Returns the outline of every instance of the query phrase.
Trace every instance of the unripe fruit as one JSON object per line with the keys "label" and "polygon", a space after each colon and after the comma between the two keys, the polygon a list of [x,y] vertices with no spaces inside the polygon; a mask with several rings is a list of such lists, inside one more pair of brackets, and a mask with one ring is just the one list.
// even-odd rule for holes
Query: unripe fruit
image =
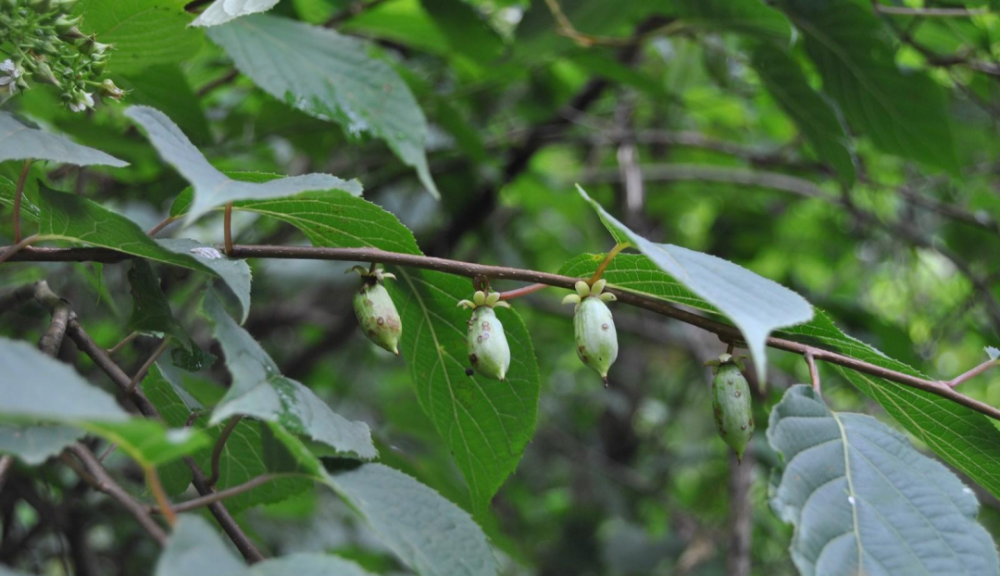
{"label": "unripe fruit", "polygon": [[728,354],[723,354],[718,360],[705,363],[718,367],[712,385],[714,420],[718,431],[723,440],[736,451],[738,459],[741,459],[746,447],[754,433],[755,427],[752,411],[750,388],[742,372],[742,362]]}
{"label": "unripe fruit", "polygon": [[502,324],[496,316],[494,307],[510,307],[508,303],[499,301],[499,293],[493,292],[488,295],[482,291],[477,291],[472,301],[464,300],[459,302],[459,306],[471,308],[473,312],[468,324],[467,347],[470,362],[475,372],[489,379],[504,381],[510,366],[511,355]]}
{"label": "unripe fruit", "polygon": [[595,282],[592,286],[581,280],[576,285],[577,294],[569,295],[563,300],[564,304],[575,303],[574,328],[577,354],[584,363],[598,373],[603,380],[606,387],[608,383],[607,374],[618,355],[618,340],[612,314],[606,303],[616,299],[613,294],[603,292],[606,282],[602,279]]}
{"label": "unripe fruit", "polygon": [[362,276],[362,284],[355,294],[353,302],[355,313],[367,337],[378,346],[399,356],[398,345],[402,330],[401,320],[394,304],[383,284],[384,279],[396,277],[377,269],[370,271],[360,267],[353,267],[351,271],[358,271]]}

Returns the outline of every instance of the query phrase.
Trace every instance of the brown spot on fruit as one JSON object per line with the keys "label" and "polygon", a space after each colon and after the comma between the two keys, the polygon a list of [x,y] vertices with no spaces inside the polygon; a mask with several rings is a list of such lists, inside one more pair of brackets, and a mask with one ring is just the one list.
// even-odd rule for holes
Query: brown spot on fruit
{"label": "brown spot on fruit", "polygon": [[478,358],[476,354],[470,354],[469,357],[470,362],[474,365],[478,363]]}
{"label": "brown spot on fruit", "polygon": [[606,330],[605,331],[609,329],[609,325],[606,323],[605,323],[601,325],[602,330]]}
{"label": "brown spot on fruit", "polygon": [[384,325],[385,321],[383,317],[378,317],[376,323],[380,326]]}
{"label": "brown spot on fruit", "polygon": [[483,321],[481,326],[483,330],[487,332],[491,330],[491,326],[489,322],[487,321]]}
{"label": "brown spot on fruit", "polygon": [[745,424],[743,425],[741,425],[741,430],[745,430],[747,429],[747,425]]}
{"label": "brown spot on fruit", "polygon": [[736,398],[740,398],[742,395],[743,394],[739,391],[736,391],[734,395],[735,395]]}

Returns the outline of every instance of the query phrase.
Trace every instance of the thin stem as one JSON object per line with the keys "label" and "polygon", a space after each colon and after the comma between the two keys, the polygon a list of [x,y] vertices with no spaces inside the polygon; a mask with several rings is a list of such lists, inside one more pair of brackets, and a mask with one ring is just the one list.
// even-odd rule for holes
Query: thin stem
{"label": "thin stem", "polygon": [[98,456],[98,460],[103,463],[105,459],[106,459],[117,449],[118,445],[117,443],[112,443]]}
{"label": "thin stem", "polygon": [[0,264],[4,263],[26,247],[38,240],[38,235],[34,234],[25,238],[6,248],[6,249],[0,256]]}
{"label": "thin stem", "polygon": [[225,207],[224,218],[224,240],[225,252],[227,256],[232,257],[233,249],[231,226],[233,202],[228,202]]}
{"label": "thin stem", "polygon": [[[237,522],[226,509],[223,502],[217,501],[207,505],[208,507],[230,539],[248,562],[252,564],[264,560],[264,556],[249,537],[244,533]],[[187,456],[184,460],[192,470],[192,482],[200,494],[206,496],[214,492],[206,485],[207,478],[191,457]]]}
{"label": "thin stem", "polygon": [[804,355],[804,357],[808,366],[809,370],[812,387],[817,393],[821,393],[821,382],[814,356],[811,351],[807,351]]}
{"label": "thin stem", "polygon": [[25,161],[16,186],[13,207],[13,240],[16,244],[21,240],[20,217],[20,211],[23,193],[23,189],[29,172],[32,161],[30,159]]}
{"label": "thin stem", "polygon": [[110,356],[114,355],[127,345],[136,339],[139,335],[139,331],[133,331],[113,347],[106,352]]}
{"label": "thin stem", "polygon": [[230,419],[221,432],[213,449],[211,463],[211,475],[207,481],[207,485],[212,489],[216,485],[220,478],[220,463],[222,454],[227,440],[241,420],[243,416],[237,415]]}
{"label": "thin stem", "polygon": [[[284,476],[292,476],[295,474],[264,474],[248,481],[242,484],[186,501],[172,506],[174,512],[181,513],[203,507],[246,492],[266,483]],[[155,508],[151,510],[154,513],[160,513],[160,508]]]}
{"label": "thin stem", "polygon": [[155,465],[143,466],[143,471],[145,475],[147,483],[158,505],[159,510],[171,527],[175,526],[177,522],[177,516],[171,506],[168,498],[159,477]]}
{"label": "thin stem", "polygon": [[[439,271],[471,278],[482,276],[494,279],[542,283],[552,286],[572,289],[579,278],[530,270],[478,264],[427,256],[390,252],[369,248],[336,248],[301,246],[234,245],[232,258],[264,258],[372,262]],[[765,342],[769,347],[802,355],[811,351],[815,360],[827,362],[937,395],[1000,421],[1000,409],[966,396],[940,383],[872,364],[849,356],[771,335]],[[743,337],[738,328],[677,307],[659,298],[607,287],[605,291],[615,294],[618,301],[660,314],[712,332],[726,342],[743,342]],[[38,248],[14,258],[18,261],[85,261],[118,262],[130,258],[125,254],[103,248]],[[73,336],[73,324],[71,320],[70,335]],[[101,349],[99,354],[107,356]]]}
{"label": "thin stem", "polygon": [[587,283],[591,285],[599,280],[607,268],[616,256],[623,250],[629,247],[630,243],[617,243],[607,254],[604,259],[600,264],[595,272],[591,277]]}
{"label": "thin stem", "polygon": [[[73,443],[66,450],[76,456],[82,464],[86,474],[81,474],[81,477],[96,489],[108,495],[117,501],[132,514],[143,528],[162,546],[166,544],[167,536],[163,530],[152,518],[145,507],[127,492],[111,477],[89,449],[80,443]],[[75,470],[71,458],[63,458]]]}
{"label": "thin stem", "polygon": [[499,300],[510,300],[525,296],[542,290],[549,287],[549,285],[544,283],[536,283],[524,287],[500,293]]}
{"label": "thin stem", "polygon": [[151,228],[146,234],[150,237],[154,237],[162,230],[167,226],[174,222],[178,220],[179,218],[175,216],[168,216]]}
{"label": "thin stem", "polygon": [[169,345],[170,337],[166,335],[157,348],[140,368],[131,380],[126,390],[126,394],[131,394],[136,388],[156,360],[165,352]]}
{"label": "thin stem", "polygon": [[51,317],[50,326],[40,339],[38,346],[41,351],[50,356],[55,357],[58,353],[62,345],[66,332],[71,314],[71,310],[67,304],[61,303],[52,310]]}
{"label": "thin stem", "polygon": [[999,365],[1000,365],[1000,361],[994,360],[988,360],[966,372],[945,383],[948,387],[953,388]]}

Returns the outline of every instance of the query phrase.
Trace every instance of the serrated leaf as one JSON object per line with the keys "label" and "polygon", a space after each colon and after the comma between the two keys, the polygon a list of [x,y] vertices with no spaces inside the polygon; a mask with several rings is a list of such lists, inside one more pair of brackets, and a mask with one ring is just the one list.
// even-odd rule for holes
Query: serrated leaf
{"label": "serrated leaf", "polygon": [[195,26],[207,27],[220,25],[240,17],[256,13],[266,12],[277,4],[279,0],[216,0],[211,4],[190,25]]}
{"label": "serrated leaf", "polygon": [[781,4],[805,38],[805,47],[823,79],[823,90],[836,100],[850,125],[867,135],[877,147],[887,152],[916,160],[927,165],[952,170],[957,168],[956,151],[947,113],[944,89],[924,73],[916,71],[903,72],[896,66],[895,49],[887,38],[881,22],[864,3],[803,0],[787,0]]}
{"label": "serrated leaf", "polygon": [[785,459],[781,477],[772,484],[772,506],[780,517],[796,525],[791,550],[793,560],[803,576],[818,574],[960,574],[983,576],[1000,574],[1000,561],[990,535],[975,520],[979,505],[974,493],[941,464],[918,453],[902,435],[867,415],[831,412],[810,386],[798,385],[789,389],[779,404],[772,410],[767,435],[770,445]]}
{"label": "serrated leaf", "polygon": [[125,167],[129,164],[98,150],[77,144],[62,136],[49,133],[23,123],[14,116],[5,112],[0,112],[0,161],[33,159],[80,165],[107,165],[115,167]]}
{"label": "serrated leaf", "polygon": [[671,0],[666,3],[668,12],[674,14],[682,20],[702,27],[755,35],[785,45],[791,42],[793,35],[791,26],[786,17],[760,0]]}
{"label": "serrated leaf", "polygon": [[514,310],[496,309],[497,318],[503,324],[511,355],[511,364],[504,382],[494,382],[475,374],[468,375],[469,364],[466,337],[469,311],[456,307],[459,301],[469,298],[472,293],[468,279],[436,272],[401,269],[394,271],[400,280],[388,287],[396,302],[404,327],[400,349],[407,360],[421,406],[447,443],[468,482],[474,510],[482,512],[508,476],[514,471],[535,429],[540,382],[537,364],[528,330]]}
{"label": "serrated leaf", "polygon": [[215,275],[213,271],[190,255],[174,253],[162,247],[153,240],[134,222],[92,201],[77,195],[55,191],[39,184],[39,205],[42,215],[39,225],[39,240],[63,240],[76,243],[107,248],[133,255]]}
{"label": "serrated leaf", "polygon": [[84,430],[67,426],[53,425],[23,424],[21,425],[0,425],[0,454],[10,454],[14,455],[27,464],[34,466],[44,463],[48,458],[58,455],[63,449],[85,435]]}
{"label": "serrated leaf", "polygon": [[246,261],[241,259],[230,259],[213,246],[189,239],[164,239],[156,241],[159,245],[177,254],[190,255],[206,267],[215,272],[229,290],[236,298],[240,306],[240,324],[246,322],[250,309],[251,281],[251,270]]}
{"label": "serrated leaf", "polygon": [[656,244],[635,233],[608,213],[578,186],[579,193],[597,212],[603,222],[617,242],[630,244],[648,257],[654,264],[692,292],[713,306],[740,329],[754,362],[759,380],[764,381],[766,372],[766,337],[776,329],[806,322],[813,317],[812,307],[805,299],[789,289],[723,259],[670,244]]}
{"label": "serrated leaf", "polygon": [[[995,495],[1000,496],[1000,432],[990,419],[966,407],[929,393],[847,369],[840,369],[841,373],[864,393],[877,402],[912,434],[931,448],[940,457]],[[673,278],[659,270],[644,256],[619,254],[602,276],[615,287],[657,297],[711,313],[719,313],[715,308],[684,289]],[[781,330],[781,336],[812,345],[820,346],[875,365],[922,378],[927,377],[906,364],[890,358],[868,345],[845,334],[820,309],[815,309],[813,321]],[[582,278],[591,277],[604,255],[581,255],[565,264],[559,273]]]}
{"label": "serrated leaf", "polygon": [[273,96],[312,116],[337,122],[351,135],[367,132],[385,141],[402,161],[415,169],[422,183],[435,197],[439,196],[428,167],[424,148],[427,135],[426,119],[409,89],[396,72],[387,63],[367,56],[365,43],[320,27],[266,15],[251,15],[208,30],[209,37],[229,54],[240,71]]}
{"label": "serrated leaf", "polygon": [[362,422],[350,422],[334,412],[306,386],[281,375],[279,368],[255,340],[231,319],[213,293],[209,291],[203,302],[203,310],[215,327],[214,334],[225,354],[227,365],[233,377],[233,385],[214,410],[210,422],[213,426],[234,415],[246,415],[277,423],[292,433],[301,435],[332,448],[342,456],[364,460],[377,458],[377,451],[372,443],[368,426]]}
{"label": "serrated leaf", "polygon": [[234,200],[253,198],[272,198],[292,195],[303,191],[336,189],[347,191],[355,195],[361,195],[361,185],[356,181],[346,181],[327,174],[311,174],[283,178],[261,183],[243,182],[231,179],[210,164],[200,152],[166,115],[152,108],[141,106],[127,108],[126,115],[143,128],[151,142],[165,160],[173,166],[193,185],[194,195],[192,203],[187,213],[186,223],[190,223],[213,208]]}
{"label": "serrated leaf", "polygon": [[[0,419],[4,424],[21,425],[59,425],[77,428],[96,434],[116,443],[133,458],[145,465],[161,464],[193,452],[206,444],[208,438],[195,431],[166,430],[159,422],[138,418],[131,418],[115,401],[111,395],[88,383],[68,366],[49,357],[27,343],[0,338],[0,366],[4,366],[4,378],[0,379]],[[68,442],[68,434],[60,437]],[[53,449],[53,443],[46,448]]]}
{"label": "serrated leaf", "polygon": [[[294,465],[277,466],[265,449],[265,435],[270,436],[267,423],[244,418],[231,432],[219,462],[220,477],[215,489],[223,490],[246,482],[261,475],[289,472],[308,472]],[[180,382],[154,364],[143,383],[144,392],[170,426],[177,427],[185,426],[194,411],[201,413],[205,410],[183,387]],[[234,514],[258,505],[280,502],[311,487],[314,482],[304,477],[288,475],[277,477],[248,491],[226,499],[227,508]],[[167,493],[176,494],[182,492],[191,481],[190,469],[182,463],[159,471]],[[211,439],[211,445],[192,456],[203,470],[210,470],[213,447],[224,426],[218,425],[204,430]],[[208,412],[193,421],[196,428],[204,425]]]}
{"label": "serrated leaf", "polygon": [[498,567],[485,536],[469,515],[433,490],[407,475],[381,464],[365,464],[349,470],[329,473],[327,482],[364,517],[381,540],[408,566],[422,576],[496,576]]}
{"label": "serrated leaf", "polygon": [[110,52],[108,67],[111,72],[126,74],[140,72],[152,65],[187,61],[199,51],[203,42],[203,36],[199,30],[187,27],[193,17],[184,10],[186,0],[172,0],[157,2],[145,0],[80,0],[74,8],[74,14],[82,14],[83,21],[79,28],[86,34],[95,34],[100,42],[114,45],[114,50]]}
{"label": "serrated leaf", "polygon": [[827,161],[835,168],[841,182],[846,186],[853,185],[856,175],[850,141],[835,111],[827,101],[810,87],[800,67],[783,51],[770,45],[760,44],[753,49],[752,60],[753,66],[770,94],[797,125],[820,159]]}

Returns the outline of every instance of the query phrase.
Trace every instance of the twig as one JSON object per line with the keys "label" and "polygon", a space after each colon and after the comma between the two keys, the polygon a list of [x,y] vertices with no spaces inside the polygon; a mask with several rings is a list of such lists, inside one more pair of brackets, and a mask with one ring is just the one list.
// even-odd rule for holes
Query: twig
{"label": "twig", "polygon": [[[213,492],[207,495],[192,499],[172,506],[174,512],[181,513],[203,507],[246,492],[266,483],[284,476],[293,476],[296,474],[279,474],[264,474],[254,478],[244,483],[217,492]],[[151,512],[156,513],[160,513],[160,508],[152,508]]]}
{"label": "twig", "polygon": [[169,346],[171,336],[165,336],[158,347],[154,351],[146,361],[139,369],[130,381],[130,382],[125,392],[131,395],[138,385],[148,372],[153,364],[166,350]]}
{"label": "twig", "polygon": [[232,234],[231,229],[233,202],[231,201],[225,205],[224,216],[224,242],[225,254],[231,257],[233,248]]}
{"label": "twig", "polygon": [[30,245],[38,239],[38,235],[34,234],[25,238],[14,244],[6,248],[0,256],[0,265],[10,259],[23,249]]}
{"label": "twig", "polygon": [[146,232],[149,237],[154,237],[162,230],[167,226],[174,222],[180,218],[173,216],[168,216],[162,220]]}
{"label": "twig", "polygon": [[50,326],[40,339],[38,346],[41,351],[50,356],[56,356],[60,349],[65,336],[71,314],[71,309],[67,303],[61,302],[51,311],[51,317]]}
{"label": "twig", "polygon": [[206,483],[209,487],[214,489],[220,478],[220,463],[222,454],[227,440],[241,420],[243,416],[237,415],[230,419],[221,432],[214,446],[211,459],[211,475]]}
{"label": "twig", "polygon": [[149,488],[158,504],[159,510],[171,527],[175,526],[177,522],[177,516],[171,506],[168,498],[159,477],[155,465],[143,466],[143,471]]}
{"label": "twig", "polygon": [[[256,546],[242,530],[236,521],[228,512],[221,501],[211,502],[208,507],[230,539],[248,562],[252,564],[264,560],[263,556]],[[183,458],[192,471],[192,482],[200,494],[205,496],[215,493],[207,485],[207,480],[204,474],[191,457]]]}
{"label": "twig", "polygon": [[499,296],[499,300],[510,300],[529,295],[549,287],[549,285],[544,283],[536,283],[524,287],[508,291],[501,292]]}
{"label": "twig", "polygon": [[[166,544],[167,536],[163,529],[152,518],[145,507],[121,487],[106,471],[90,450],[80,443],[73,443],[66,450],[78,458],[87,474],[81,476],[96,489],[108,495],[117,501],[132,514],[143,528],[162,546]],[[69,458],[63,458],[68,463],[73,461]]]}
{"label": "twig", "polygon": [[988,360],[966,372],[943,384],[953,388],[999,365],[1000,365],[1000,361],[994,360]]}
{"label": "twig", "polygon": [[33,283],[23,285],[15,289],[6,291],[0,295],[0,316],[4,313],[15,309],[33,299],[37,287]]}
{"label": "twig", "polygon": [[963,18],[990,14],[989,10],[985,8],[968,9],[966,8],[915,8],[899,6],[887,6],[874,1],[873,4],[875,10],[883,14],[890,15],[910,16],[919,17],[954,17]]}
{"label": "twig", "polygon": [[117,449],[118,445],[117,443],[111,443],[98,457],[98,461],[103,462]]}
{"label": "twig", "polygon": [[[579,278],[530,270],[480,264],[427,256],[390,252],[369,248],[338,248],[298,246],[234,245],[233,258],[265,258],[373,262],[433,270],[473,278],[480,276],[500,280],[515,280],[547,284],[572,290]],[[783,338],[772,336],[765,341],[770,347],[802,355],[810,351],[814,358],[924,391],[952,401],[1000,421],[1000,409],[966,396],[936,382],[876,365],[832,351],[811,346]],[[743,337],[738,328],[677,307],[661,299],[609,287],[604,290],[615,294],[618,301],[673,318],[716,334],[724,341],[742,341]],[[94,248],[50,249],[34,249],[27,256],[39,261],[120,261],[128,256],[108,249]],[[99,353],[109,364],[114,364],[98,346]],[[74,334],[75,321],[71,319],[70,336]]]}
{"label": "twig", "polygon": [[235,68],[223,76],[209,82],[197,91],[197,97],[200,98],[204,97],[218,88],[230,83],[236,79],[239,75],[239,71]]}
{"label": "twig", "polygon": [[113,356],[123,348],[134,340],[139,336],[139,331],[134,331],[123,339],[110,349],[109,348],[107,352],[109,356]]}
{"label": "twig", "polygon": [[821,383],[820,378],[814,357],[811,351],[807,351],[804,355],[809,370],[812,388],[819,394],[821,391]]}
{"label": "twig", "polygon": [[13,240],[15,244],[20,242],[21,238],[20,219],[20,212],[23,190],[30,168],[32,161],[29,159],[25,161],[17,183],[15,193],[13,207]]}
{"label": "twig", "polygon": [[591,285],[599,280],[607,268],[616,256],[622,251],[631,245],[628,243],[618,243],[608,252],[591,277],[588,282]]}

